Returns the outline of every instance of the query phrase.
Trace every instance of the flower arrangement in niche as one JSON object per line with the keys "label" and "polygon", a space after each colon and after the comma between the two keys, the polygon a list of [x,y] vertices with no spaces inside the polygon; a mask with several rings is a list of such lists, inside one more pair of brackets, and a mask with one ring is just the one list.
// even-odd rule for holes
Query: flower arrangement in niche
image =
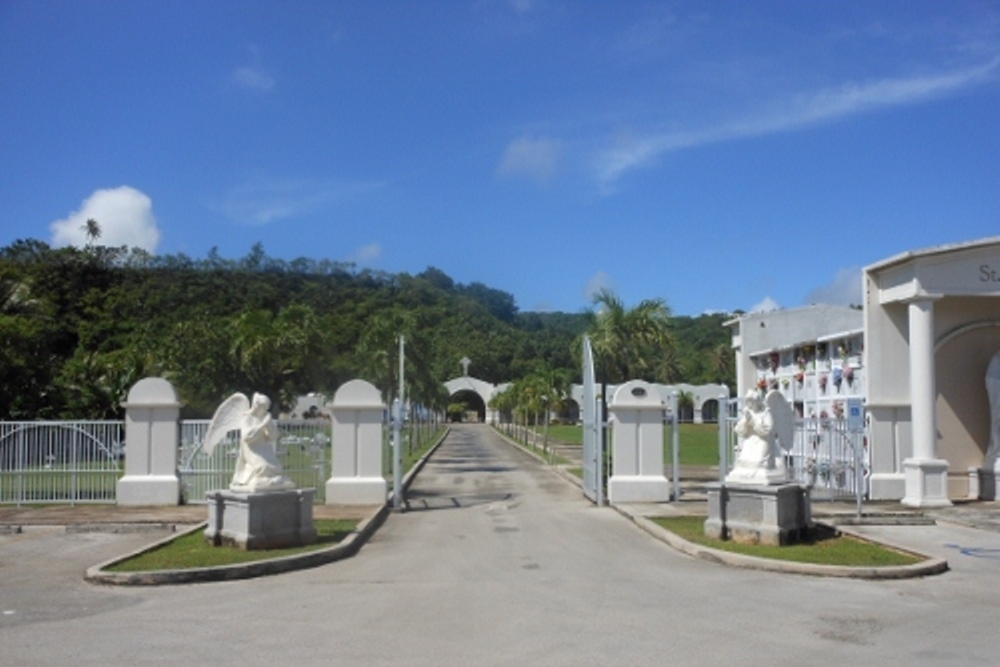
{"label": "flower arrangement in niche", "polygon": [[757,385],[756,385],[758,390],[763,391],[767,388],[767,383],[766,379],[762,378],[758,380]]}
{"label": "flower arrangement in niche", "polygon": [[845,381],[847,381],[848,385],[851,386],[853,385],[854,377],[854,372],[852,367],[845,364],[843,371],[843,377]]}
{"label": "flower arrangement in niche", "polygon": [[841,368],[834,368],[833,371],[833,380],[834,384],[839,392],[843,379],[843,372]]}
{"label": "flower arrangement in niche", "polygon": [[795,379],[799,386],[803,385],[804,379],[804,372],[800,370],[794,375]]}
{"label": "flower arrangement in niche", "polygon": [[772,378],[770,382],[770,389],[774,389],[774,390],[778,389],[778,381],[776,378]]}
{"label": "flower arrangement in niche", "polygon": [[786,377],[781,380],[781,384],[782,388],[788,388],[788,387],[790,383],[788,378]]}
{"label": "flower arrangement in niche", "polygon": [[832,410],[835,418],[840,419],[844,417],[845,411],[844,403],[841,401],[835,401],[832,407]]}
{"label": "flower arrangement in niche", "polygon": [[818,380],[820,389],[824,391],[826,390],[828,379],[826,374],[821,374]]}
{"label": "flower arrangement in niche", "polygon": [[772,352],[769,356],[770,368],[772,372],[776,371],[778,367],[780,358],[778,352]]}

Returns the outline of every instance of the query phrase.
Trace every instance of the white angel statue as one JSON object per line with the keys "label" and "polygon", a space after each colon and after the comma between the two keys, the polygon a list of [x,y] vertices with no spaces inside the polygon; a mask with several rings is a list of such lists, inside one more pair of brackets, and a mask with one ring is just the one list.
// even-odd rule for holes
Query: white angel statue
{"label": "white angel statue", "polygon": [[772,390],[762,399],[758,390],[749,390],[745,397],[743,412],[736,424],[735,431],[742,441],[737,459],[732,470],[726,477],[726,481],[750,484],[769,484],[787,481],[787,471],[784,460],[784,451],[792,449],[794,438],[794,414],[788,403],[778,391]]}
{"label": "white angel statue", "polygon": [[268,397],[259,393],[254,394],[252,402],[242,393],[236,393],[224,401],[216,411],[210,423],[203,442],[203,450],[210,456],[218,442],[229,432],[237,429],[241,431],[239,452],[233,477],[229,489],[241,493],[252,493],[296,488],[294,482],[284,475],[282,465],[278,460],[276,446],[279,432],[269,412],[271,403]]}

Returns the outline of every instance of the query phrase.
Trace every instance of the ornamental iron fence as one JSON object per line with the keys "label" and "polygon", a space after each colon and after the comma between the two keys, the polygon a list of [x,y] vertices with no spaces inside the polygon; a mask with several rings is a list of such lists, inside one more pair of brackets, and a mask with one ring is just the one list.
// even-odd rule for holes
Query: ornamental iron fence
{"label": "ornamental iron fence", "polygon": [[116,498],[116,483],[123,473],[124,439],[124,421],[59,421],[55,422],[0,422],[0,504],[95,503],[114,503]]}
{"label": "ornamental iron fence", "polygon": [[[181,424],[181,439],[178,466],[184,503],[201,504],[206,503],[206,492],[229,487],[239,450],[239,431],[234,430],[218,443],[210,457],[201,447],[210,420],[183,420]],[[284,474],[294,481],[299,488],[316,488],[315,503],[325,502],[325,483],[330,474],[331,421],[323,419],[298,420],[282,419],[276,422],[281,433],[277,445],[278,458],[284,469]]]}

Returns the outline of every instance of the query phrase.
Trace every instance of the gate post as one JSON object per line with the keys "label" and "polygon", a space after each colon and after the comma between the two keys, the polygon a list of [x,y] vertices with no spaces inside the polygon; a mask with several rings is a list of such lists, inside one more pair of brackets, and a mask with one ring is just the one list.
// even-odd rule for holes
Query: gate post
{"label": "gate post", "polygon": [[117,504],[131,506],[178,505],[180,501],[180,481],[177,474],[177,460],[179,440],[179,422],[180,404],[173,386],[166,379],[151,377],[140,380],[133,386],[124,405],[126,410],[125,433],[125,475],[117,482],[116,495]]}
{"label": "gate post", "polygon": [[613,438],[612,453],[613,469],[608,484],[609,501],[613,504],[631,502],[668,502],[671,495],[670,484],[664,475],[663,436],[664,405],[655,387],[648,383],[636,380],[624,384],[616,390],[609,404],[611,415]]}
{"label": "gate post", "polygon": [[335,393],[331,407],[332,422],[332,474],[325,487],[325,505],[383,505],[387,498],[387,484],[382,475],[382,427],[383,415],[386,407],[377,388],[365,380],[351,380],[340,387]]}

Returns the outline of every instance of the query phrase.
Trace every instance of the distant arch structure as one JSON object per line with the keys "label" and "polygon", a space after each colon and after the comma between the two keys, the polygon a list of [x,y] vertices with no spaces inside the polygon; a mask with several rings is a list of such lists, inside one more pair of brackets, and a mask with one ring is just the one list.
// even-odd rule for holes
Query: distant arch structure
{"label": "distant arch structure", "polygon": [[[716,422],[718,418],[720,398],[729,397],[729,390],[725,385],[717,384],[693,385],[685,383],[667,385],[663,384],[653,384],[665,405],[668,405],[673,393],[686,394],[690,403],[679,408],[680,421],[691,422],[698,424]],[[571,397],[578,405],[582,405],[583,399],[583,385],[573,384],[570,393]],[[606,389],[608,401],[620,385],[608,385]]]}
{"label": "distant arch structure", "polygon": [[508,386],[507,384],[497,385],[470,376],[464,375],[445,382],[444,385],[448,393],[449,401],[462,400],[470,405],[470,411],[475,410],[480,421],[487,423],[495,423],[498,419],[498,411],[490,407],[490,403],[494,396],[501,392]]}

